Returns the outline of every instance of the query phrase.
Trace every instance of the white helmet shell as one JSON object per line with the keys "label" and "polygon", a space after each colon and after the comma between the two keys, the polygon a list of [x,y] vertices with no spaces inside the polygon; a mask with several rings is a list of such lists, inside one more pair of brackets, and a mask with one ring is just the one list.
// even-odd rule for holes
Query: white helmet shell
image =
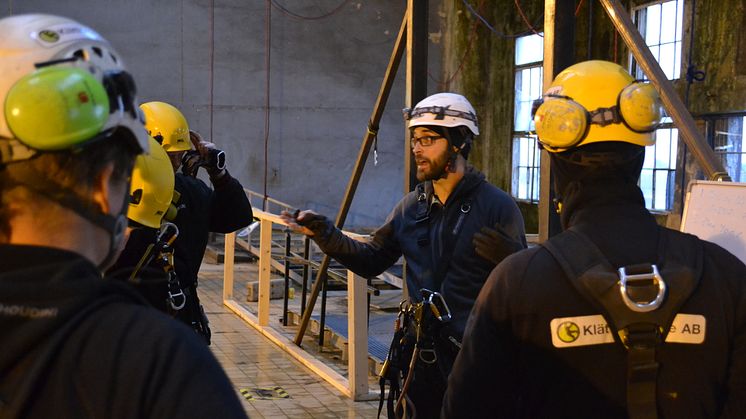
{"label": "white helmet shell", "polygon": [[[120,57],[108,42],[100,35],[90,28],[70,19],[58,16],[42,14],[23,14],[0,19],[0,96],[0,110],[4,106],[8,92],[18,80],[36,70],[36,64],[68,59],[77,58],[71,65],[85,69],[104,85],[105,73],[115,71],[123,72],[125,68]],[[120,109],[112,109],[109,119],[101,131],[116,127],[126,128],[131,132],[142,150],[147,152],[149,146],[147,133],[144,128],[141,115],[125,112],[120,96]],[[0,111],[0,138],[14,138],[5,118],[4,112]],[[135,111],[139,108],[133,103]]]}
{"label": "white helmet shell", "polygon": [[407,121],[407,127],[411,129],[418,126],[439,126],[451,128],[451,127],[466,126],[475,136],[479,135],[478,121],[475,110],[471,104],[464,96],[454,93],[437,93],[426,98],[421,101],[412,109],[405,109],[404,114]]}

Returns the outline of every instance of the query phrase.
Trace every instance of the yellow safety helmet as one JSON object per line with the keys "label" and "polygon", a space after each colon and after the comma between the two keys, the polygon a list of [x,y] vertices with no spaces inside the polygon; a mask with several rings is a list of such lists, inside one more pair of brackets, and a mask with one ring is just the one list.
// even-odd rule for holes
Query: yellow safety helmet
{"label": "yellow safety helmet", "polygon": [[541,99],[534,104],[535,111],[533,117],[539,142],[548,152],[561,152],[576,147],[596,142],[620,141],[643,146],[653,145],[655,141],[653,133],[660,124],[663,113],[663,108],[658,94],[651,84],[635,80],[620,66],[612,62],[592,60],[570,66],[559,74]]}
{"label": "yellow safety helmet", "polygon": [[139,105],[145,116],[145,127],[149,134],[168,152],[187,151],[191,149],[191,142],[189,134],[189,127],[186,118],[176,107],[164,102],[153,101]]}
{"label": "yellow safety helmet", "polygon": [[157,141],[150,137],[150,152],[137,157],[132,174],[130,190],[130,202],[127,217],[132,221],[151,228],[159,228],[163,217],[169,208],[174,192],[174,175],[170,161],[164,149],[158,145]]}

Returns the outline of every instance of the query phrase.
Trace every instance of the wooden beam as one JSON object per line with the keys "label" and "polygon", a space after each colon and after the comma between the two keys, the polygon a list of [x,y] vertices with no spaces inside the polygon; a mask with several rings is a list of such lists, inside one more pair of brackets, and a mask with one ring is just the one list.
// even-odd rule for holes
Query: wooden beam
{"label": "wooden beam", "polygon": [[369,392],[368,385],[368,327],[367,304],[367,280],[348,270],[347,282],[348,300],[348,351],[349,355],[348,366],[349,387],[353,400],[358,400],[362,397],[367,397]]}
{"label": "wooden beam", "polygon": [[[427,96],[428,48],[428,0],[407,0],[408,14],[407,23],[406,46],[405,104],[405,108],[411,108]],[[413,190],[417,183],[416,174],[416,167],[410,145],[410,133],[405,125],[404,162],[404,194]]]}
{"label": "wooden beam", "polygon": [[[543,86],[542,91],[546,91],[558,73],[574,63],[574,44],[575,0],[545,0],[544,33]],[[551,168],[551,161],[547,151],[542,150],[540,168],[540,195],[538,212],[539,222],[539,242],[545,241],[550,237],[560,232],[561,228],[559,216],[554,210],[554,201],[553,179]]]}
{"label": "wooden beam", "polygon": [[268,326],[269,322],[270,302],[271,286],[270,279],[271,267],[272,225],[272,221],[268,219],[262,219],[260,226],[260,239],[259,272],[258,285],[259,291],[257,317],[260,326]]}
{"label": "wooden beam", "polygon": [[234,259],[236,239],[236,233],[232,232],[224,235],[224,265],[223,296],[223,300],[229,300],[233,298],[234,270]]}

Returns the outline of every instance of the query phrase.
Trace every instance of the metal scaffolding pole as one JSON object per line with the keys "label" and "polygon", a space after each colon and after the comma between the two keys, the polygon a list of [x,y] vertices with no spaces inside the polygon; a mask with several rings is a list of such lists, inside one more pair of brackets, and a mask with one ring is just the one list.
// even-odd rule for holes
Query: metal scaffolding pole
{"label": "metal scaffolding pole", "polygon": [[[405,12],[404,18],[380,89],[358,156],[336,219],[335,224],[339,229],[343,226],[367,159],[370,149],[379,129],[379,124],[405,48],[405,40],[407,28],[408,12]],[[316,278],[298,331],[294,341],[300,347],[311,317],[315,304],[323,284],[326,280],[330,257],[325,254],[318,269]]]}

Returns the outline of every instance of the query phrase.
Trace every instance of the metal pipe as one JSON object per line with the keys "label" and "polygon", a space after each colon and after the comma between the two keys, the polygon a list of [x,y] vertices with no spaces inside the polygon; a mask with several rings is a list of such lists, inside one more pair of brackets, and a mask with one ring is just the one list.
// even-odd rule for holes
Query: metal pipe
{"label": "metal pipe", "polygon": [[675,91],[672,84],[668,79],[646,44],[627,12],[618,0],[600,0],[609,17],[636,60],[660,95],[666,110],[673,119],[685,142],[710,180],[731,181],[721,162],[698,131],[694,120]]}
{"label": "metal pipe", "polygon": [[328,275],[325,275],[322,280],[323,282],[322,286],[321,311],[320,310],[319,338],[318,343],[320,348],[323,348],[324,344],[325,327],[326,313],[327,293],[328,289]]}
{"label": "metal pipe", "polygon": [[[407,22],[407,13],[405,13],[385,75],[362,143],[353,172],[349,181],[335,224],[339,229],[343,226],[368,156],[373,141],[377,134],[379,124],[404,51]],[[320,291],[320,286],[325,279],[330,260],[329,256],[325,254],[319,267],[316,279],[309,298],[307,309],[303,311],[303,317],[294,341],[296,345],[300,346],[309,322],[317,298]]]}
{"label": "metal pipe", "polygon": [[[307,287],[309,275],[310,266],[308,263],[304,263],[303,270],[302,290],[301,305],[301,313],[305,312],[306,305],[307,291]],[[304,236],[304,248],[303,259],[308,260],[310,256],[310,239],[308,236]]]}
{"label": "metal pipe", "polygon": [[289,282],[290,262],[289,258],[290,254],[291,238],[289,229],[286,229],[285,232],[286,236],[285,245],[285,255],[286,257],[284,263],[284,288],[283,309],[282,322],[284,327],[288,325],[288,311],[289,289]]}

